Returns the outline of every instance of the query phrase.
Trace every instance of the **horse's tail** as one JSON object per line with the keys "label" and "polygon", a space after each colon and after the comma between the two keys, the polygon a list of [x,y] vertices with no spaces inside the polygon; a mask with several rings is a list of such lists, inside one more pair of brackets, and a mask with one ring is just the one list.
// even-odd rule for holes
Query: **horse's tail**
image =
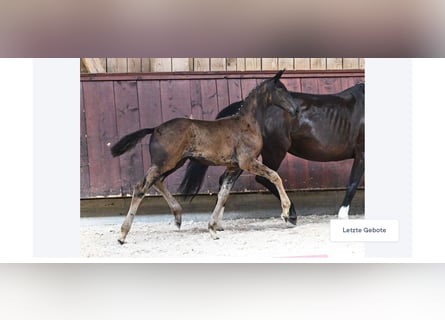
{"label": "horse's tail", "polygon": [[185,175],[177,191],[182,194],[184,199],[190,199],[190,201],[196,196],[199,191],[201,187],[206,173],[208,168],[208,166],[196,161],[191,159],[187,167]]}
{"label": "horse's tail", "polygon": [[131,149],[135,147],[138,142],[144,137],[147,135],[152,133],[154,129],[152,128],[145,128],[147,129],[142,129],[135,132],[129,134],[120,139],[118,142],[111,147],[111,153],[113,157],[119,156]]}
{"label": "horse's tail", "polygon": [[[190,202],[196,196],[200,189],[203,183],[208,167],[207,165],[201,163],[191,159],[187,167],[186,172],[182,181],[178,189],[179,193],[183,194],[184,199],[190,199]],[[217,119],[230,116],[237,114],[242,106],[243,101],[239,101],[231,104],[219,112],[216,118]]]}

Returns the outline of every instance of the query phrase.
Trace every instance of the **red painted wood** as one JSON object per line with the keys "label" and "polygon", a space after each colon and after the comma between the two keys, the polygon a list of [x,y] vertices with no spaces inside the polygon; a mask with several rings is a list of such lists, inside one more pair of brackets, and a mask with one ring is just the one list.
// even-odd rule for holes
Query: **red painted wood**
{"label": "red painted wood", "polygon": [[228,79],[229,102],[231,104],[239,101],[243,99],[241,91],[241,83],[240,79]]}
{"label": "red painted wood", "polygon": [[191,113],[193,118],[196,119],[203,119],[203,109],[202,102],[201,89],[201,85],[200,80],[190,80],[190,95]]}
{"label": "red painted wood", "polygon": [[[138,81],[137,84],[138,90],[139,112],[139,121],[142,128],[153,128],[163,123],[161,98],[160,87],[160,81]],[[149,143],[150,137],[148,136],[141,141],[143,168],[144,175],[147,172],[150,166],[151,162],[149,151]],[[151,194],[156,194],[155,190],[151,188],[148,193]]]}
{"label": "red painted wood", "polygon": [[[200,81],[201,89],[202,115],[203,120],[214,120],[219,112],[218,107],[218,97],[216,80],[210,80],[204,79]],[[211,192],[215,192],[220,188],[216,187],[219,186],[219,175],[224,171],[219,168],[215,167],[209,167],[207,171],[207,177],[203,183],[202,189]]]}
{"label": "red painted wood", "polygon": [[110,148],[110,144],[117,139],[116,120],[115,106],[112,82],[85,82],[83,87],[86,125],[89,166],[90,186],[89,194],[94,195],[117,195],[121,194],[121,183],[119,159],[111,157]]}
{"label": "red painted wood", "polygon": [[229,101],[229,97],[228,80],[226,79],[218,79],[220,80],[216,80],[217,92],[218,112],[220,111],[230,104]]}
{"label": "red painted wood", "polygon": [[81,102],[80,111],[80,125],[81,123],[80,130],[80,175],[81,197],[88,197],[90,188],[89,165],[87,140],[86,121],[84,100],[83,89],[83,84],[81,84],[80,89],[80,104]]}
{"label": "red painted wood", "polygon": [[[116,114],[116,119],[118,136],[121,137],[129,133],[139,130],[141,127],[140,122],[138,97],[137,88],[137,83],[134,81],[114,81],[114,90]],[[121,186],[123,195],[132,193],[134,185],[143,179],[144,175],[142,152],[140,143],[135,148],[119,157],[121,177]]]}
{"label": "red painted wood", "polygon": [[[149,137],[143,139],[141,144],[127,154],[117,158],[111,158],[108,143],[114,143],[126,133],[145,127],[154,127],[174,117],[187,117],[191,115],[196,119],[204,119],[213,120],[219,111],[229,104],[241,100],[260,82],[274,74],[274,72],[225,72],[195,74],[194,73],[124,74],[81,76],[82,85],[81,90],[81,197],[90,197],[129,194],[134,183],[140,180],[151,164],[148,149]],[[352,161],[325,163],[309,162],[288,154],[278,171],[286,188],[290,189],[337,188],[344,188],[347,182]],[[365,79],[362,72],[289,72],[284,73],[283,82],[289,90],[312,93],[332,93],[339,92]],[[210,167],[201,192],[217,192],[219,176],[225,168]],[[249,191],[264,190],[249,173],[244,173],[234,187],[234,191]],[[183,175],[184,167],[167,179],[168,188],[174,193]],[[156,194],[152,188],[149,193]]]}

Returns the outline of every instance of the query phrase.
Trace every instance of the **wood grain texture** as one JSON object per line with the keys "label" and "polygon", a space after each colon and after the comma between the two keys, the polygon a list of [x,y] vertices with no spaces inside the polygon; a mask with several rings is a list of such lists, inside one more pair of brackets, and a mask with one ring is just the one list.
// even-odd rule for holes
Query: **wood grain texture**
{"label": "wood grain texture", "polygon": [[236,57],[226,58],[217,58],[81,58],[80,68],[82,73],[110,73],[169,72],[192,71],[200,72],[215,71],[263,71],[283,69],[290,70],[326,70],[359,69],[363,70],[365,67],[365,58],[275,58],[240,58]]}
{"label": "wood grain texture", "polygon": [[326,58],[310,58],[310,69],[313,70],[326,70]]}
{"label": "wood grain texture", "polygon": [[128,59],[124,58],[108,58],[107,61],[107,72],[114,73],[124,73],[128,72],[128,67],[127,62],[128,64]]}
{"label": "wood grain texture", "polygon": [[[111,144],[117,141],[122,135],[140,128],[154,127],[174,117],[189,117],[213,120],[218,112],[227,105],[243,98],[260,82],[273,73],[269,72],[265,74],[257,73],[218,73],[176,77],[169,73],[162,73],[146,78],[135,75],[124,77],[120,75],[97,75],[81,77],[80,133],[81,169],[81,194],[83,198],[130,194],[134,183],[140,180],[150,165],[150,158],[148,150],[149,137],[143,139],[136,148],[119,158],[112,158],[109,149]],[[279,170],[286,188],[294,189],[333,188],[343,188],[348,178],[351,162],[346,161],[326,164],[311,162],[287,155]],[[303,73],[295,72],[287,72],[282,80],[289,90],[313,93],[332,93],[341,91],[357,83],[364,81],[364,74],[355,72],[341,72],[337,74],[307,71]],[[201,193],[217,193],[219,176],[224,168],[209,168]],[[264,190],[250,174],[244,173],[232,190],[237,191],[253,191]],[[167,178],[167,185],[174,193],[183,176],[183,168]],[[150,189],[149,194],[156,194],[155,189]]]}

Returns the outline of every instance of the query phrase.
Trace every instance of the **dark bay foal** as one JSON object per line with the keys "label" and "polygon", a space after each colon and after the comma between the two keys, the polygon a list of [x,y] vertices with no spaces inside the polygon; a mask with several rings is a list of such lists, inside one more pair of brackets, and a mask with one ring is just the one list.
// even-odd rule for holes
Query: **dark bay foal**
{"label": "dark bay foal", "polygon": [[206,165],[219,166],[226,166],[228,178],[218,194],[218,204],[215,208],[208,226],[210,232],[213,239],[218,239],[216,231],[223,208],[229,194],[230,187],[228,185],[238,174],[242,169],[269,180],[276,187],[281,201],[282,211],[281,217],[287,222],[289,215],[290,201],[283,187],[281,179],[278,174],[257,160],[263,146],[262,135],[267,108],[272,105],[278,106],[294,116],[298,109],[290,94],[280,80],[283,71],[279,71],[274,77],[263,82],[250,92],[244,102],[243,106],[235,116],[213,121],[195,120],[183,118],[177,118],[166,122],[155,128],[147,128],[131,133],[120,140],[111,148],[112,156],[119,156],[134,147],[144,136],[151,134],[149,149],[152,163],[144,179],[135,186],[129,211],[121,227],[121,235],[118,240],[122,245],[130,229],[137,210],[148,189],[153,185],[167,202],[175,218],[176,226],[181,227],[181,215],[182,209],[180,205],[166,188],[163,182],[166,177],[183,165],[187,159],[193,159]]}

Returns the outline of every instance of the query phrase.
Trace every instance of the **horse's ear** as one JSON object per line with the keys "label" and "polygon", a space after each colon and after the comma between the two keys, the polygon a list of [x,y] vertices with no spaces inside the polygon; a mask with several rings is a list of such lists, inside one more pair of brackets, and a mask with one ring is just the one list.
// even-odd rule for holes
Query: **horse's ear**
{"label": "horse's ear", "polygon": [[276,82],[280,79],[282,75],[285,71],[285,69],[278,71],[277,73],[273,78],[274,82]]}

